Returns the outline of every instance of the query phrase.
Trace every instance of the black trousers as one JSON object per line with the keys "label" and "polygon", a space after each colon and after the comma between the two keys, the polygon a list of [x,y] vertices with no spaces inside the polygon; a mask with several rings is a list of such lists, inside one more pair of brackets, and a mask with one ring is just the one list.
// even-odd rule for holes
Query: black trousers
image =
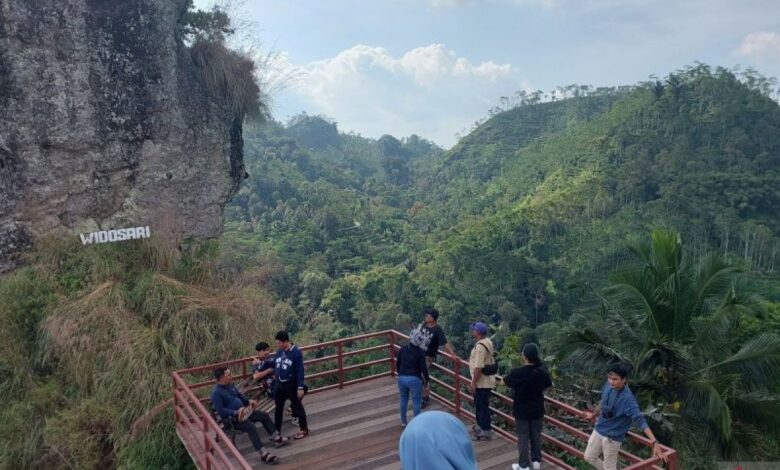
{"label": "black trousers", "polygon": [[[542,442],[542,427],[543,419],[529,420],[521,420],[516,418],[519,454],[519,463],[520,467],[530,467],[530,461],[542,462],[542,452],[541,448]],[[530,445],[530,460],[529,457],[529,443]]]}
{"label": "black trousers", "polygon": [[492,389],[488,388],[476,388],[474,396],[474,403],[476,419],[477,423],[484,433],[491,431],[489,401]]}
{"label": "black trousers", "polygon": [[255,449],[260,452],[262,448],[262,442],[256,427],[254,423],[259,421],[270,435],[274,433],[274,427],[269,415],[263,411],[256,410],[245,420],[241,422],[235,419],[233,424],[236,429],[246,432]]}
{"label": "black trousers", "polygon": [[[304,394],[304,398],[306,394],[308,394],[309,389],[308,385],[303,384],[305,385],[303,386]],[[291,416],[294,418],[298,418],[297,414],[296,414],[295,410],[292,410],[292,412]],[[301,397],[301,404],[303,399]]]}
{"label": "black trousers", "polygon": [[290,400],[293,415],[299,419],[299,426],[301,430],[308,430],[307,421],[305,410],[300,400],[297,395],[297,384],[291,380],[287,382],[279,383],[275,394],[275,429],[281,433],[284,410],[284,406],[287,400]]}

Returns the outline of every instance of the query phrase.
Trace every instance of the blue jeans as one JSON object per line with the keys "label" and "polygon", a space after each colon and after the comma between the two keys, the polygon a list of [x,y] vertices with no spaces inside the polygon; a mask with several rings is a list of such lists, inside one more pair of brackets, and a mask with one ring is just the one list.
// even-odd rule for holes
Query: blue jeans
{"label": "blue jeans", "polygon": [[400,395],[400,415],[402,424],[407,424],[407,419],[406,415],[410,391],[412,398],[413,412],[414,416],[419,415],[421,410],[421,403],[423,383],[420,377],[404,375],[400,375],[398,378],[398,387]]}

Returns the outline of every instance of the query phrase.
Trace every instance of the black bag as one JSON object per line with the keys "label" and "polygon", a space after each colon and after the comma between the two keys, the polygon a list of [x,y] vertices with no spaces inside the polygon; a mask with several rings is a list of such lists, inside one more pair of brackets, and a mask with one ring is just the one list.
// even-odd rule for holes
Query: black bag
{"label": "black bag", "polygon": [[[484,365],[482,369],[482,375],[493,375],[497,374],[498,370],[498,365],[496,359],[496,355],[495,351],[492,355],[492,363]],[[490,352],[486,345],[484,343],[477,343],[484,347],[489,354]]]}

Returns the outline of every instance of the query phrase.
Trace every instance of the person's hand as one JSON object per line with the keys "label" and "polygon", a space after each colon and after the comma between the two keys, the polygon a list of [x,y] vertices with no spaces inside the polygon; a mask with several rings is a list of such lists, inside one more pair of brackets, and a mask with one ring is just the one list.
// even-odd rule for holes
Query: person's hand
{"label": "person's hand", "polygon": [[470,383],[468,389],[469,387],[469,392],[473,394],[475,393],[476,388],[474,383]]}
{"label": "person's hand", "polygon": [[304,390],[302,389],[298,389],[297,392],[297,396],[299,400],[303,398],[304,396]]}
{"label": "person's hand", "polygon": [[250,400],[249,401],[249,405],[254,408],[257,407],[258,402],[257,401],[257,400],[252,399]]}
{"label": "person's hand", "polygon": [[252,363],[253,365],[257,365],[261,363],[261,361],[257,358],[256,357],[252,359]]}
{"label": "person's hand", "polygon": [[585,411],[580,417],[585,420],[590,422],[594,421],[596,417],[595,413],[592,412],[594,411]]}
{"label": "person's hand", "polygon": [[653,445],[653,454],[656,456],[661,458],[665,463],[668,462],[668,457],[666,452],[665,452],[657,441],[655,441]]}

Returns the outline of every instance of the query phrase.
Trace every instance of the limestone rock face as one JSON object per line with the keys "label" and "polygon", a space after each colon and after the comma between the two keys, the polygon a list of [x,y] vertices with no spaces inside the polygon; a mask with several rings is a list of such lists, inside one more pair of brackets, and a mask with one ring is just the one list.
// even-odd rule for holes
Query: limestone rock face
{"label": "limestone rock face", "polygon": [[207,94],[189,50],[181,40],[179,22],[186,8],[186,0],[0,0],[0,272],[14,267],[14,254],[32,245],[36,238],[47,235],[78,237],[79,232],[148,225],[153,232],[175,237],[212,237],[221,233],[223,207],[235,192],[244,173],[241,127],[243,117]]}

